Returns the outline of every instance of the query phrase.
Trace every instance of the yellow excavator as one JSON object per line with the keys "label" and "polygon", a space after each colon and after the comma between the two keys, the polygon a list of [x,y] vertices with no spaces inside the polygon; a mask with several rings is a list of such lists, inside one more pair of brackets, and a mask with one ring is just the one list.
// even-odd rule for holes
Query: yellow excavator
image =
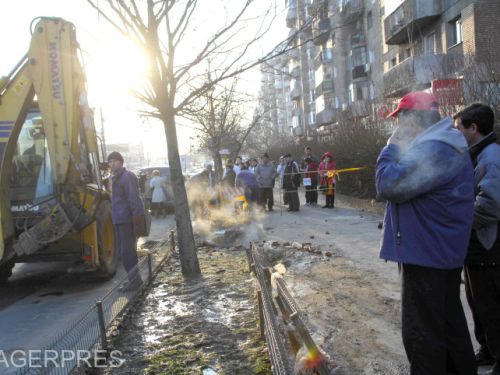
{"label": "yellow excavator", "polygon": [[6,283],[16,262],[66,261],[79,263],[78,268],[93,271],[105,278],[113,277],[119,262],[111,218],[111,201],[103,176],[105,163],[104,146],[95,129],[92,110],[88,106],[86,91],[86,82],[74,25],[60,18],[49,18],[44,17],[33,20],[31,29],[32,37],[28,52],[8,75],[0,80],[0,283]]}

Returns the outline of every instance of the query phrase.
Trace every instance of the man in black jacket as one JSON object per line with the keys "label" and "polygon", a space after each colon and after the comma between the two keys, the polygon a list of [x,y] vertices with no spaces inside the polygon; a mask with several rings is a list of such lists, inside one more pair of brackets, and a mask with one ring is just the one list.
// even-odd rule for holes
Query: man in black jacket
{"label": "man in black jacket", "polygon": [[300,203],[298,193],[298,189],[300,185],[300,173],[299,168],[297,164],[292,158],[291,154],[286,154],[285,157],[286,164],[284,172],[283,181],[283,187],[285,190],[285,201],[288,201],[289,206],[288,211],[299,211]]}
{"label": "man in black jacket", "polygon": [[454,116],[455,127],[463,133],[467,141],[475,170],[475,198],[473,227],[464,268],[466,295],[473,314],[475,326],[475,336],[480,345],[480,349],[476,354],[477,365],[494,364],[492,375],[500,375],[500,220],[500,147],[497,143],[497,135],[493,132],[494,114],[490,107],[480,104],[473,104]]}

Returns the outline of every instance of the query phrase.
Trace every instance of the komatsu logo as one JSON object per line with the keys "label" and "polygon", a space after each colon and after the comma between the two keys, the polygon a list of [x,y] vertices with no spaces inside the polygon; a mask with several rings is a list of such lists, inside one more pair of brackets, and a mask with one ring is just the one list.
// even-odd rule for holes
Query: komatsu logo
{"label": "komatsu logo", "polygon": [[54,42],[49,43],[49,56],[50,70],[52,86],[52,92],[53,98],[57,99],[61,99],[61,84],[60,73],[59,58],[57,44]]}

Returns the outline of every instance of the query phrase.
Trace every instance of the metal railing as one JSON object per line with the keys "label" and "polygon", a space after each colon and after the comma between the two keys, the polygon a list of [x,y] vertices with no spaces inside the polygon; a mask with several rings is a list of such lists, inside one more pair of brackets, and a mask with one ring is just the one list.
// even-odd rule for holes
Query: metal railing
{"label": "metal railing", "polygon": [[[7,374],[22,375],[26,374],[49,375],[67,375],[78,366],[98,363],[99,359],[106,359],[108,352],[108,339],[107,334],[108,330],[115,320],[121,316],[127,308],[150,284],[170,255],[175,252],[175,234],[171,229],[169,241],[160,242],[150,250],[146,256],[142,258],[131,272],[136,275],[131,280],[126,274],[114,288],[110,290],[77,320],[70,326],[55,337],[49,345],[36,351],[42,354],[35,361],[32,357],[25,366]],[[98,359],[88,356],[93,354],[98,354]],[[170,242],[170,250],[160,251],[168,246]]]}
{"label": "metal railing", "polygon": [[[332,362],[327,360],[314,341],[306,325],[297,304],[288,290],[283,279],[279,277],[272,279],[272,272],[264,258],[255,244],[251,242],[247,255],[250,271],[254,273],[257,283],[257,294],[259,310],[259,319],[261,334],[266,340],[272,365],[271,369],[273,374],[277,375],[293,373],[292,361],[303,346],[307,351],[307,355],[310,360],[309,371],[323,375],[331,375],[339,368]],[[273,284],[275,291],[273,298]]]}

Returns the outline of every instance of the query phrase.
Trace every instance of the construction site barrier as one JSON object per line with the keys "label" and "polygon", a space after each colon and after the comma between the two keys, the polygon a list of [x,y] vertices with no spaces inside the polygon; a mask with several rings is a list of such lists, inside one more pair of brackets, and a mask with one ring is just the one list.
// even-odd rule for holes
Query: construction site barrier
{"label": "construction site barrier", "polygon": [[266,341],[268,347],[271,364],[271,370],[274,375],[286,375],[294,373],[295,363],[297,354],[301,348],[305,348],[310,373],[316,373],[322,375],[331,375],[337,370],[337,366],[326,358],[314,341],[306,325],[297,304],[286,287],[284,280],[280,277],[272,278],[272,271],[255,243],[251,243],[246,253],[250,271],[255,275],[259,313],[259,321],[261,334]]}

